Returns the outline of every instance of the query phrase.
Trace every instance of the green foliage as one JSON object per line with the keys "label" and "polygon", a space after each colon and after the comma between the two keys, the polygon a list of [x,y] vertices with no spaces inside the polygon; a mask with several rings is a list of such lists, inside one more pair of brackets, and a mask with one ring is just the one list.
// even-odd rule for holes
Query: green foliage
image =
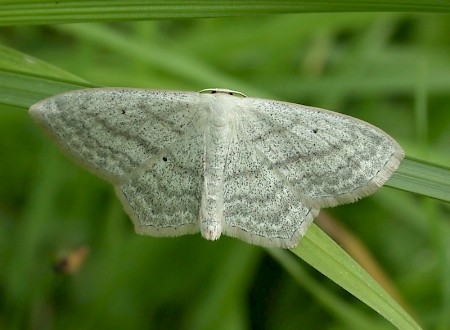
{"label": "green foliage", "polygon": [[371,1],[355,1],[317,0],[313,1],[289,0],[280,2],[276,0],[261,0],[257,1],[245,0],[238,1],[232,0],[223,0],[219,1],[209,0],[187,2],[176,0],[131,0],[124,3],[119,0],[76,1],[72,0],[50,1],[34,0],[18,0],[0,5],[0,25],[21,24],[47,24],[81,22],[120,21],[158,19],[202,18],[209,17],[222,17],[252,15],[263,15],[285,13],[348,12],[374,11],[433,12],[441,13],[450,11],[450,5],[449,1],[429,0],[425,2],[421,0]]}
{"label": "green foliage", "polygon": [[[358,203],[328,210],[362,240],[380,263],[402,298],[403,309],[359,266],[315,225],[294,252],[401,329],[418,328],[405,309],[427,328],[449,328],[450,279],[448,206],[421,195],[449,201],[450,196],[448,146],[450,142],[448,27],[446,16],[434,15],[345,13],[248,17],[239,18],[123,23],[110,25],[86,24],[37,27],[7,27],[0,31],[0,125],[0,328],[92,328],[276,328],[389,328],[389,323],[307,266],[286,251],[269,250],[278,265],[266,257],[265,250],[228,238],[212,243],[201,239],[198,235],[173,239],[159,239],[135,235],[110,186],[82,170],[66,159],[31,121],[25,110],[36,101],[65,90],[98,85],[194,90],[211,87],[231,88],[256,97],[268,97],[341,111],[379,126],[398,140],[409,156],[436,163],[440,166],[408,158],[388,184],[414,193],[385,188]],[[90,253],[78,272],[63,274],[52,272],[52,265],[60,256],[77,250],[80,246],[89,249]],[[123,5],[114,17],[107,13],[101,18],[100,9],[91,16],[77,13],[77,21],[128,20],[133,9]],[[67,19],[50,2],[39,15],[40,23],[62,22]],[[28,13],[28,19],[0,13],[0,22],[37,23],[36,2]],[[200,5],[190,12],[180,8],[187,18],[200,15]],[[91,3],[93,9],[112,2],[80,2],[79,9]],[[258,14],[250,8],[240,14]],[[280,269],[280,265],[295,277],[289,277]],[[160,11],[160,17],[175,17]],[[286,7],[282,12],[296,12]]]}

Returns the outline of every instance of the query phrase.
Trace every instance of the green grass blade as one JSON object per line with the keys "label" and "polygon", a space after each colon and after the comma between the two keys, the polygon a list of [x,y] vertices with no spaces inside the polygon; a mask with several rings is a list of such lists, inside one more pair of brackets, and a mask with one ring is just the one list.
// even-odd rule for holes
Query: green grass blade
{"label": "green grass blade", "polygon": [[86,87],[94,87],[93,85],[74,75],[51,65],[45,62],[9,48],[0,45],[0,103],[27,108],[32,104],[48,96],[63,92],[68,90]]}
{"label": "green grass blade", "polygon": [[23,72],[29,74],[49,76],[58,79],[74,80],[86,83],[86,81],[68,72],[54,66],[48,63],[29,56],[25,54],[4,46],[0,45],[0,69],[11,71]]}
{"label": "green grass blade", "polygon": [[403,160],[399,168],[385,185],[420,194],[444,201],[450,202],[450,168],[434,164],[421,160],[408,158]]}
{"label": "green grass blade", "polygon": [[0,104],[10,105],[22,107],[28,109],[31,105],[44,98],[53,95],[66,91],[76,89],[87,87],[94,87],[91,85],[82,85],[81,83],[61,81],[22,74],[17,72],[0,71]]}
{"label": "green grass blade", "polygon": [[[294,279],[318,301],[323,306],[332,314],[333,314],[343,322],[346,328],[357,329],[380,329],[381,325],[380,323],[375,321],[368,313],[364,313],[350,304],[344,299],[340,297],[339,292],[333,292],[329,290],[319,281],[307,272],[298,261],[295,256],[282,249],[267,249],[270,255],[292,275]],[[322,257],[327,258],[327,254]]]}
{"label": "green grass blade", "polygon": [[110,0],[106,1],[42,1],[38,2],[20,1],[0,5],[0,25],[35,24],[49,24],[79,22],[121,21],[134,20],[167,19],[235,16],[252,15],[264,15],[280,13],[342,12],[380,11],[411,12],[437,12],[442,13],[450,11],[450,3],[446,1],[431,0],[425,2],[420,0],[402,1],[383,1],[363,2],[354,0],[345,2],[324,0],[314,1],[268,1],[237,1],[231,0],[219,1],[209,0],[184,2],[177,0],[153,1],[137,0],[125,2]]}
{"label": "green grass blade", "polygon": [[316,269],[376,311],[399,329],[420,329],[420,327],[393,299],[381,286],[329,237],[314,224],[309,229],[307,233],[298,246],[291,251]]}

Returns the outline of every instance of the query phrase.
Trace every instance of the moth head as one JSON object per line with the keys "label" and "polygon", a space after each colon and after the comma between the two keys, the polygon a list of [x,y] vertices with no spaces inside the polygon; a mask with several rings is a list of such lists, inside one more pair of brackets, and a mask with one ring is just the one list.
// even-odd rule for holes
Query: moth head
{"label": "moth head", "polygon": [[242,97],[246,97],[246,95],[238,91],[230,90],[231,89],[214,88],[211,88],[207,89],[200,90],[199,93],[208,94],[217,94],[219,93],[233,96]]}

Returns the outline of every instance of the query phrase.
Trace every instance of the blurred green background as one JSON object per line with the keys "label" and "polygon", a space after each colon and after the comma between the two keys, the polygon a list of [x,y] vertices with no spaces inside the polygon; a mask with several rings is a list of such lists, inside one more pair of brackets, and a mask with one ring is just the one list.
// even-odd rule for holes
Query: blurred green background
{"label": "blurred green background", "polygon": [[[123,329],[348,329],[354,326],[303,285],[297,282],[264,250],[224,236],[218,242],[208,242],[197,235],[174,238],[157,238],[137,236],[114,194],[113,187],[70,162],[31,120],[24,108],[3,105],[0,109],[0,329],[66,329],[95,328]],[[45,26],[1,27],[0,43],[51,64],[96,85],[141,87],[159,89],[197,90],[216,87],[238,90],[250,96],[270,98],[321,107],[355,116],[380,127],[400,142],[408,156],[448,165],[450,141],[450,24],[449,15],[432,14],[343,13],[329,14],[280,15],[236,18]],[[325,210],[333,222],[340,224],[361,241],[355,252],[367,249],[400,296],[405,308],[426,329],[446,329],[450,328],[449,204],[386,187],[357,203]],[[391,325],[362,303],[307,265],[297,261],[324,290],[343,299],[354,312],[365,316],[367,329],[390,329]]]}

